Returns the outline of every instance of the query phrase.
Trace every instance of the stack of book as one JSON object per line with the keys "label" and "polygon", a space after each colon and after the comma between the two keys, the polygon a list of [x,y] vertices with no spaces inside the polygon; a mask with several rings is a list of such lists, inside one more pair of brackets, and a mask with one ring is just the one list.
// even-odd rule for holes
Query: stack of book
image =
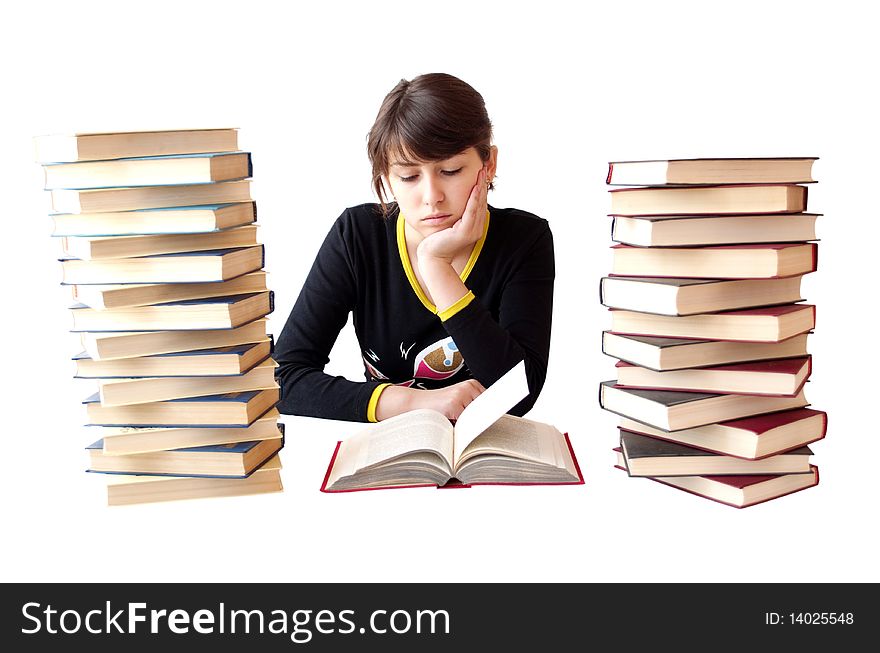
{"label": "stack of book", "polygon": [[600,384],[600,406],[620,416],[617,466],[636,477],[645,477],[729,505],[745,507],[817,485],[819,478],[808,445],[826,436],[827,414],[809,408],[804,389],[813,362],[807,350],[807,338],[815,324],[815,307],[801,300],[801,277],[817,269],[816,214],[807,213],[807,183],[812,183],[812,158],[712,159],[611,162],[606,183],[631,187],[610,190],[612,210],[613,272],[600,280],[601,303],[610,309],[612,328],[603,333],[603,352],[618,359],[617,378]]}
{"label": "stack of book", "polygon": [[46,189],[51,198],[53,233],[62,248],[62,283],[71,289],[73,328],[85,350],[74,358],[77,378],[96,380],[99,390],[84,401],[94,441],[88,448],[90,471],[108,474],[108,504],[115,505],[212,496],[229,496],[281,491],[279,452],[284,442],[283,424],[278,423],[279,388],[274,379],[271,336],[266,331],[266,317],[273,309],[273,295],[267,288],[263,246],[257,241],[256,208],[250,196],[251,155],[238,149],[237,129],[187,130],[42,136],[35,139],[37,161],[43,165]]}

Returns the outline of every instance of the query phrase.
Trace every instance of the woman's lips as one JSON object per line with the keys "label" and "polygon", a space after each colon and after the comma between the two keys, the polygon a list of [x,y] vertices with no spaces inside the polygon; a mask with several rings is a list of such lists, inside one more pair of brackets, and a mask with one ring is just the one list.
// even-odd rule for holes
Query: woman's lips
{"label": "woman's lips", "polygon": [[451,214],[439,213],[437,214],[433,214],[426,217],[422,219],[423,222],[427,222],[432,223],[440,222],[452,216]]}

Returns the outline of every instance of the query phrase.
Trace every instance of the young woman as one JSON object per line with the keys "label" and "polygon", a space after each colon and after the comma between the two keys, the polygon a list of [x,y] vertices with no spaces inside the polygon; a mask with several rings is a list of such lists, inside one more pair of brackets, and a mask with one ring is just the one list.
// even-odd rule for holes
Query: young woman
{"label": "young woman", "polygon": [[[496,171],[497,148],[491,144],[492,129],[482,96],[465,82],[447,74],[427,74],[398,84],[385,98],[367,140],[374,187],[381,203],[346,208],[327,235],[273,352],[282,396],[278,408],[282,413],[358,421],[379,421],[416,408],[433,408],[454,421],[470,402],[520,360],[524,360],[531,394],[509,412],[521,416],[532,407],[543,385],[548,365],[554,276],[554,257],[551,231],[546,220],[516,209],[497,209],[486,204]],[[356,382],[323,373],[330,352],[351,311],[363,359],[366,381]],[[395,200],[386,204],[388,189]]]}

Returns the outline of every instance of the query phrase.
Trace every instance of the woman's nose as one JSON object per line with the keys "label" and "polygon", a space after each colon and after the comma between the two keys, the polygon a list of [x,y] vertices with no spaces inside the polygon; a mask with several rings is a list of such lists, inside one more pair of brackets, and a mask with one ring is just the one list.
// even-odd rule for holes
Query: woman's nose
{"label": "woman's nose", "polygon": [[423,202],[427,205],[433,206],[444,200],[444,197],[441,180],[433,175],[424,175],[423,198]]}

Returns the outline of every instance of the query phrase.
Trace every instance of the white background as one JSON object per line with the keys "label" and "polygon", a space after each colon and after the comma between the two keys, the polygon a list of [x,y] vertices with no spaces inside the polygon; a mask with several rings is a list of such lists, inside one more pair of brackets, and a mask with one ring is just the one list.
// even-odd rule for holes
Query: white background
{"label": "white background", "polygon": [[[857,2],[606,3],[464,2],[284,3],[277,2],[17,3],[5,11],[2,54],[4,149],[1,159],[3,196],[3,341],[2,581],[879,581],[877,545],[876,294],[878,139],[876,12]],[[556,240],[557,278],[552,351],[547,384],[531,416],[569,432],[587,480],[582,487],[432,489],[323,495],[318,490],[335,442],[362,427],[287,417],[283,494],[106,508],[102,476],[84,474],[88,437],[81,400],[93,392],[92,382],[71,380],[78,339],[69,333],[68,294],[60,287],[59,244],[51,238],[40,167],[33,162],[31,136],[54,132],[238,126],[242,148],[253,151],[254,185],[276,309],[269,326],[279,333],[323,237],[342,208],[372,199],[364,139],[382,99],[399,79],[438,70],[467,80],[485,96],[500,151],[497,188],[490,203],[527,209],[549,219]],[[613,360],[600,354],[600,333],[610,319],[597,300],[598,279],[611,268],[606,177],[608,160],[701,156],[819,156],[808,208],[821,214],[819,272],[807,277],[803,294],[818,307],[818,326],[810,341],[815,373],[806,390],[814,407],[830,412],[828,437],[813,447],[822,478],[819,487],[745,510],[735,510],[613,469],[616,418],[596,405],[597,384],[614,375]],[[363,369],[350,326],[334,350],[330,371],[358,379]]]}

